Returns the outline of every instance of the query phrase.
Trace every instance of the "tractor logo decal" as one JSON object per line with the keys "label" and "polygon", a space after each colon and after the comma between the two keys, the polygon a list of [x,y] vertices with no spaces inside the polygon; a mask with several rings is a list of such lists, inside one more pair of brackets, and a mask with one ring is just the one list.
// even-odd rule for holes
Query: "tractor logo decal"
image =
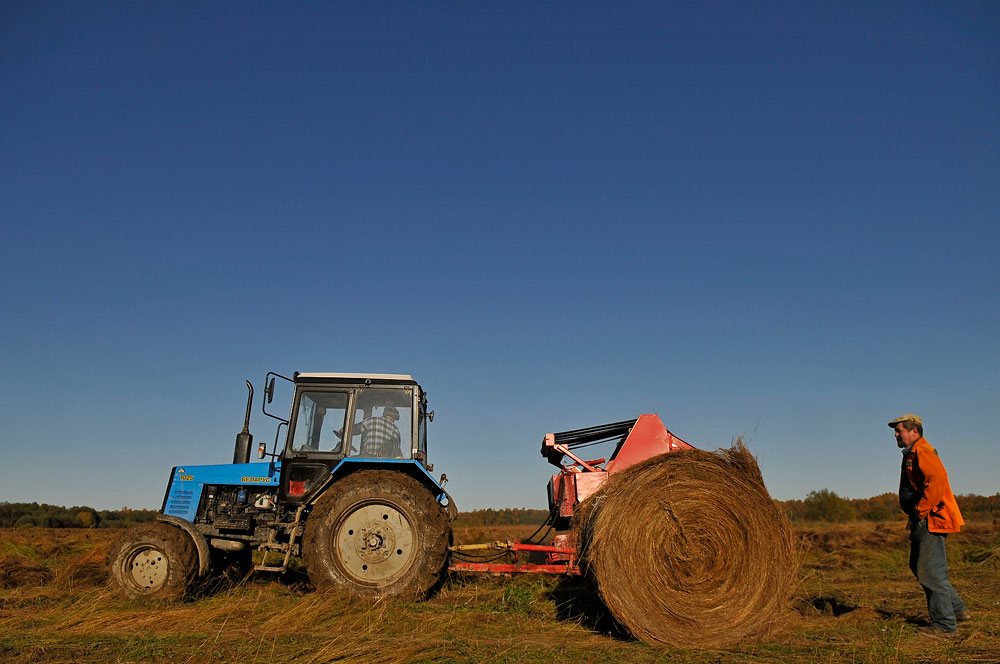
{"label": "tractor logo decal", "polygon": [[255,477],[243,476],[240,481],[245,484],[269,484],[273,482],[272,478],[268,477]]}
{"label": "tractor logo decal", "polygon": [[182,481],[191,481],[195,478],[194,477],[193,475],[180,475],[179,478]]}

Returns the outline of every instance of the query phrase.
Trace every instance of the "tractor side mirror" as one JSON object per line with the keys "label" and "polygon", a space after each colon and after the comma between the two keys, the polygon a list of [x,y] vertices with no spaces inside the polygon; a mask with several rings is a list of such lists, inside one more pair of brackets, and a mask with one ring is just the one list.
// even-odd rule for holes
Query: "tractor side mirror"
{"label": "tractor side mirror", "polygon": [[435,414],[435,410],[432,410],[427,413],[427,419],[431,422],[433,422]]}
{"label": "tractor side mirror", "polygon": [[275,386],[275,379],[276,378],[272,377],[265,389],[266,400],[269,405],[273,401]]}

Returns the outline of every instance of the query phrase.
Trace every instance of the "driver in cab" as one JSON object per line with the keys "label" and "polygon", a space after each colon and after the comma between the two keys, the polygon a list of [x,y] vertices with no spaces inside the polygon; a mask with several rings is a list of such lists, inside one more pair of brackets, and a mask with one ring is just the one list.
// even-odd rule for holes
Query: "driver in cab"
{"label": "driver in cab", "polygon": [[[354,424],[354,435],[361,435],[360,450],[360,457],[391,458],[402,458],[400,432],[395,422],[399,420],[399,411],[395,406],[389,405],[384,407],[381,416],[372,415]],[[338,438],[343,438],[343,427],[335,432]]]}

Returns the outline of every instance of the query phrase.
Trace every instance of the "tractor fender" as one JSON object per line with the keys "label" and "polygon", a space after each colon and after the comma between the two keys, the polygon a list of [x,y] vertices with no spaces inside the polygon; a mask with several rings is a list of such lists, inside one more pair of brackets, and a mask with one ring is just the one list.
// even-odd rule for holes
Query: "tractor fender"
{"label": "tractor fender", "polygon": [[208,543],[202,534],[196,530],[194,524],[182,518],[170,515],[158,514],[154,520],[166,523],[184,530],[192,539],[197,549],[199,562],[198,571],[198,577],[203,577],[208,573],[211,560],[211,555]]}
{"label": "tractor fender", "polygon": [[[422,465],[411,460],[382,459],[376,460],[346,458],[338,463],[331,473],[331,482],[335,482],[352,473],[364,469],[380,469],[391,470],[404,473],[414,478],[426,487],[440,502],[442,498],[447,498],[447,504],[442,506],[448,515],[449,521],[453,521],[458,515],[458,511],[454,501],[441,485]],[[328,484],[323,490],[317,491],[310,503],[316,500],[329,488]]]}
{"label": "tractor fender", "polygon": [[445,507],[448,515],[449,521],[453,521],[457,518],[458,514],[458,509],[456,504],[454,500],[450,494],[442,488],[441,490],[447,500],[447,504]]}

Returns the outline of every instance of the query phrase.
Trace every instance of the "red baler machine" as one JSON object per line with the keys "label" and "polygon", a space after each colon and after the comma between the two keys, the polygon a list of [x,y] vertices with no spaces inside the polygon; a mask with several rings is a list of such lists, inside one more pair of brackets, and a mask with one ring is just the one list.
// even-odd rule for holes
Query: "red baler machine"
{"label": "red baler machine", "polygon": [[[542,441],[541,454],[561,471],[548,482],[549,518],[543,526],[563,530],[568,528],[577,505],[595,493],[611,475],[652,457],[680,449],[693,449],[691,445],[671,433],[656,414],[644,414],[635,419],[559,433],[547,433]],[[573,533],[557,535],[549,545],[513,540],[451,547],[452,557],[449,567],[452,571],[505,573],[528,572],[579,574],[578,553]],[[613,452],[607,459],[585,460],[573,450],[610,442],[617,443]],[[521,561],[521,552],[536,555],[545,554],[544,564]],[[514,562],[496,562],[512,553]]]}

